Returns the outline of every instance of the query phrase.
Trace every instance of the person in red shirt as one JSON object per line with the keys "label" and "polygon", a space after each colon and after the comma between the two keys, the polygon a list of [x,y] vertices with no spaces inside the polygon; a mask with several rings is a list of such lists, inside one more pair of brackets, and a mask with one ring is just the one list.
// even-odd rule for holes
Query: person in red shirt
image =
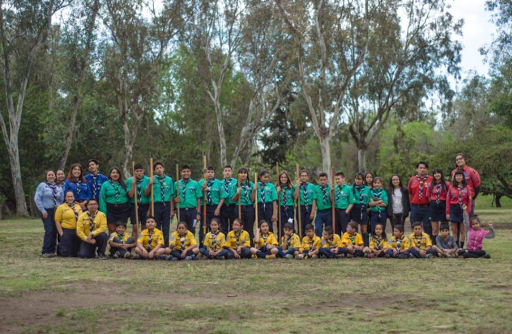
{"label": "person in red shirt", "polygon": [[466,180],[463,170],[455,171],[454,180],[451,187],[449,188],[447,196],[446,215],[446,219],[451,221],[452,227],[452,233],[460,248],[464,248],[465,234],[466,232],[463,224],[464,220],[464,211],[468,216],[468,220],[471,212],[473,192],[470,186],[466,184]]}
{"label": "person in red shirt", "polygon": [[480,191],[481,186],[481,182],[479,173],[474,169],[466,165],[466,156],[462,153],[458,153],[455,158],[455,164],[456,168],[451,172],[452,178],[452,184],[453,182],[455,173],[459,170],[463,171],[466,182],[468,186],[472,189],[473,193],[471,210],[470,216],[474,216],[474,202]]}
{"label": "person in red shirt", "polygon": [[446,217],[446,200],[450,183],[445,181],[444,174],[441,169],[435,169],[433,172],[433,180],[427,190],[427,194],[429,198],[430,202],[429,213],[432,229],[432,241],[435,245],[437,235],[439,232],[439,223],[447,222]]}
{"label": "person in red shirt", "polygon": [[421,161],[416,165],[417,175],[412,177],[409,181],[408,186],[408,190],[411,207],[411,214],[410,218],[411,226],[415,222],[421,221],[425,232],[432,237],[432,228],[429,215],[429,207],[430,201],[427,192],[429,186],[432,181],[432,177],[428,175],[428,163]]}

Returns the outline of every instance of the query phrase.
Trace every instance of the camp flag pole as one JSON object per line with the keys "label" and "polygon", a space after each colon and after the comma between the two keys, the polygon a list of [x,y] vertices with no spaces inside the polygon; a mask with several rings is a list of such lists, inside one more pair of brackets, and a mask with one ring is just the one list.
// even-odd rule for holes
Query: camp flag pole
{"label": "camp flag pole", "polygon": [[[280,186],[281,188],[280,194],[278,196],[278,240],[281,240],[281,218],[282,220],[281,213],[281,197],[283,193],[284,189],[283,190],[282,185],[280,180],[279,165],[277,161],[276,163],[277,181],[276,185]],[[286,203],[283,204],[286,205]]]}
{"label": "camp flag pole", "polygon": [[335,209],[335,194],[334,192],[335,186],[334,186],[335,170],[333,166],[331,169],[331,185],[332,189],[331,190],[333,195],[332,200],[332,227],[334,235],[336,233],[335,228],[335,216],[336,218]]}
{"label": "camp flag pole", "polygon": [[258,228],[259,228],[258,211],[258,194],[259,190],[258,183],[258,173],[255,173],[255,186],[257,190],[255,201],[255,223],[254,225]]}
{"label": "camp flag pole", "polygon": [[[142,232],[139,229],[139,220],[138,205],[137,190],[137,186],[135,182],[134,196],[135,214],[136,225],[137,227],[138,233]],[[135,177],[135,163],[136,162],[132,161],[132,175],[134,179]],[[132,237],[136,239],[138,237],[132,235]]]}
{"label": "camp flag pole", "polygon": [[[241,203],[242,191],[240,178],[238,175],[237,179],[238,183],[238,187],[240,188],[240,193],[238,199],[238,218],[241,219]],[[246,176],[249,177],[249,175]]]}
{"label": "camp flag pole", "polygon": [[[300,182],[299,184],[299,196],[297,200],[298,216],[298,227],[299,237],[302,238],[302,226],[301,219],[302,221],[301,212],[301,204],[300,193],[301,195]],[[299,180],[300,181],[300,173],[299,164],[297,164],[296,167],[296,171],[297,177]],[[307,203],[304,204],[307,205]]]}
{"label": "camp flag pole", "polygon": [[[180,198],[181,186],[180,188],[179,179],[179,164],[176,164],[176,175],[177,193],[177,197]],[[178,200],[177,205],[177,221],[178,225],[181,221],[180,218],[180,203]]]}
{"label": "camp flag pole", "polygon": [[[203,235],[206,236],[207,225],[206,218],[206,206],[207,198],[206,194],[207,190],[205,189],[203,192]],[[203,168],[204,176],[204,182],[207,186],[207,175],[206,177],[207,169],[207,160],[206,156],[203,156],[203,164],[204,170]]]}
{"label": "camp flag pole", "polygon": [[[150,212],[151,216],[154,216],[154,187],[151,187],[151,203]],[[153,159],[154,158],[150,158],[150,178],[153,179],[154,177]],[[163,198],[162,200],[164,200]]]}

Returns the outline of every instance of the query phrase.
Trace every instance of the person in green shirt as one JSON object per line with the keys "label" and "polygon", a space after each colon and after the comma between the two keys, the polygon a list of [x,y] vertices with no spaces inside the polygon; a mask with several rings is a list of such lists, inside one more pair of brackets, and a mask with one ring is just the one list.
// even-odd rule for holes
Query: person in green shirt
{"label": "person in green shirt", "polygon": [[332,227],[332,212],[333,192],[331,192],[331,188],[328,184],[328,177],[326,173],[323,172],[319,174],[319,184],[315,188],[314,203],[316,203],[316,210],[317,208],[315,223],[315,233],[318,237],[322,237],[324,227]]}
{"label": "person in green shirt", "polygon": [[[204,179],[201,179],[198,183],[202,193],[201,198],[201,217],[203,214],[203,206],[206,199],[206,219],[207,233],[210,232],[210,223],[213,218],[220,220],[220,211],[223,204],[224,200],[221,196],[222,189],[221,182],[215,178],[215,172],[213,166],[208,166],[205,174],[206,178],[206,183]],[[199,237],[200,247],[202,247],[204,240],[205,235],[202,226],[199,230]]]}
{"label": "person in green shirt", "polygon": [[123,179],[121,171],[118,167],[112,167],[108,175],[109,181],[103,183],[100,190],[99,210],[106,215],[109,233],[115,232],[117,222],[120,221],[126,223],[130,215],[130,212],[128,200],[128,194],[126,189],[126,185]]}
{"label": "person in green shirt", "polygon": [[335,224],[336,232],[339,232],[341,236],[346,232],[346,228],[350,220],[350,212],[353,206],[353,203],[351,203],[352,195],[352,188],[346,184],[345,174],[341,172],[337,172],[335,175],[335,182],[336,184],[334,193],[335,199],[336,217],[335,215],[336,220]]}
{"label": "person in green shirt", "polygon": [[233,222],[237,215],[236,208],[236,203],[232,201],[232,197],[231,195],[236,188],[238,183],[236,179],[232,178],[233,171],[231,165],[226,165],[223,169],[223,174],[224,178],[221,182],[222,190],[221,195],[221,199],[224,199],[220,212],[221,222],[221,229],[226,235],[231,228]]}
{"label": "person in green shirt", "polygon": [[137,198],[138,219],[142,226],[141,230],[145,230],[145,223],[151,200],[149,196],[147,196],[146,191],[149,188],[150,178],[144,175],[144,170],[141,164],[136,164],[134,167],[134,176],[126,180],[126,190],[130,199],[130,208],[131,206],[130,220],[132,224],[132,236],[138,236],[138,231],[135,202],[135,195]]}
{"label": "person in green shirt", "polygon": [[302,227],[303,235],[299,236],[302,238],[305,234],[305,229],[306,225],[312,225],[315,214],[316,208],[313,206],[315,205],[314,200],[315,188],[314,184],[309,182],[309,173],[305,170],[301,170],[299,180],[297,180],[294,195],[295,199],[300,199],[300,207],[301,223]]}
{"label": "person in green shirt", "polygon": [[369,237],[367,227],[369,218],[368,217],[367,207],[370,202],[370,188],[365,185],[365,175],[362,173],[358,173],[355,178],[354,183],[352,187],[352,198],[351,203],[354,204],[350,212],[351,220],[359,224],[361,234],[363,238],[365,248],[369,246]]}
{"label": "person in green shirt", "polygon": [[182,167],[181,174],[182,179],[177,182],[175,186],[176,190],[176,195],[175,202],[179,203],[180,217],[181,222],[187,223],[187,229],[195,235],[195,221],[200,221],[200,208],[202,193],[201,188],[197,182],[191,179],[191,170],[189,166],[186,165]]}
{"label": "person in green shirt", "polygon": [[239,183],[232,197],[232,202],[238,203],[239,197],[241,196],[240,200],[241,208],[241,217],[237,217],[242,220],[244,226],[247,230],[250,236],[250,240],[254,240],[254,226],[255,216],[254,203],[254,199],[256,195],[256,189],[257,189],[254,185],[254,183],[249,180],[249,170],[243,167],[238,170],[238,177]]}
{"label": "person in green shirt", "polygon": [[374,235],[375,226],[379,224],[383,225],[384,232],[385,231],[387,219],[387,205],[389,204],[387,192],[383,188],[382,180],[378,177],[374,177],[373,182],[373,189],[371,189],[371,193],[369,207],[370,205],[370,211],[371,229]]}
{"label": "person in green shirt", "polygon": [[294,201],[295,187],[292,183],[288,173],[284,171],[280,173],[279,178],[277,189],[280,205],[282,232],[281,230],[281,235],[284,235],[284,224],[288,222],[294,224]]}
{"label": "person in green shirt", "polygon": [[[273,233],[273,223],[277,221],[277,190],[274,184],[269,183],[269,171],[265,169],[259,172],[259,181],[257,187],[258,213],[258,220],[265,220],[272,223],[269,224],[269,230]],[[252,200],[254,201],[256,198],[256,193]],[[257,226],[259,226],[259,222],[257,222]]]}
{"label": "person in green shirt", "polygon": [[168,246],[169,242],[170,228],[170,223],[175,214],[174,209],[174,197],[175,191],[173,179],[165,174],[165,169],[162,162],[154,162],[154,175],[152,181],[150,178],[150,185],[146,191],[146,195],[150,196],[151,188],[153,186],[154,212],[154,218],[157,224],[157,229],[163,232],[165,245]]}

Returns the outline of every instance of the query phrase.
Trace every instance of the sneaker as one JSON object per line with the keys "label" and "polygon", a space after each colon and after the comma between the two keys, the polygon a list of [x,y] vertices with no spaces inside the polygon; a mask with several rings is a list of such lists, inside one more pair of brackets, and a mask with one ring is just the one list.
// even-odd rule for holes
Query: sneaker
{"label": "sneaker", "polygon": [[426,254],[425,258],[429,259],[427,258],[433,258],[433,255],[431,254]]}
{"label": "sneaker", "polygon": [[108,258],[104,255],[106,254],[100,254],[99,257],[100,260],[107,260]]}
{"label": "sneaker", "polygon": [[161,255],[157,258],[160,260],[166,260],[166,256],[165,255]]}
{"label": "sneaker", "polygon": [[286,254],[285,257],[287,259],[292,259],[295,257],[291,254]]}
{"label": "sneaker", "polygon": [[45,253],[41,255],[42,257],[49,258],[55,257],[55,254],[53,253]]}
{"label": "sneaker", "polygon": [[124,254],[124,258],[127,259],[131,259],[132,258],[132,254],[128,252]]}
{"label": "sneaker", "polygon": [[386,253],[385,256],[385,258],[390,258],[391,256],[391,255]]}
{"label": "sneaker", "polygon": [[491,258],[490,254],[485,254],[487,255],[482,256],[482,258],[489,259]]}
{"label": "sneaker", "polygon": [[112,256],[112,258],[117,259],[119,258],[119,252],[115,252]]}
{"label": "sneaker", "polygon": [[266,255],[266,259],[276,259],[276,256],[273,254],[269,255]]}
{"label": "sneaker", "polygon": [[194,260],[195,259],[195,255],[190,255],[192,256],[187,256],[186,255],[185,260]]}

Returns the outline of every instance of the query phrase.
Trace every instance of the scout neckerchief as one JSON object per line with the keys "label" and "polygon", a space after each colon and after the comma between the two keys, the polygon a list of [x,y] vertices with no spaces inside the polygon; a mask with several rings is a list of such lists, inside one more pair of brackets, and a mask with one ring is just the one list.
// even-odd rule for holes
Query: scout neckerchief
{"label": "scout neckerchief", "polygon": [[288,197],[287,189],[290,189],[286,187],[286,184],[282,184],[281,186],[282,192],[282,196],[283,200],[281,204],[283,205],[281,206],[285,206],[287,205]]}
{"label": "scout neckerchief", "polygon": [[360,186],[354,185],[356,191],[359,195],[359,203],[360,205],[364,205],[364,190],[366,186],[364,184]]}
{"label": "scout neckerchief", "polygon": [[91,216],[89,211],[87,211],[87,213],[89,221],[89,226],[90,230],[89,233],[92,233],[94,230],[94,221],[98,211],[97,210],[93,216]]}
{"label": "scout neckerchief", "polygon": [[249,190],[250,184],[249,180],[246,180],[245,182],[241,184],[241,187],[244,193],[243,194],[244,197],[247,205],[249,204]]}
{"label": "scout neckerchief", "polygon": [[78,220],[78,213],[75,209],[75,203],[74,203],[71,205],[68,203],[65,204],[74,212],[76,223]]}
{"label": "scout neckerchief", "polygon": [[119,191],[120,186],[119,183],[112,180],[110,180],[110,182],[115,191],[115,203],[117,206],[120,194],[120,189]]}
{"label": "scout neckerchief", "polygon": [[396,247],[397,251],[400,251],[401,249],[401,244],[403,240],[403,236],[400,238],[396,238]]}
{"label": "scout neckerchief", "polygon": [[[138,201],[140,201],[142,196],[142,179],[137,179],[136,182],[136,187],[137,197]],[[163,202],[163,197],[162,200]]]}
{"label": "scout neckerchief", "polygon": [[463,206],[462,197],[461,192],[462,194],[463,187],[459,185],[457,189],[458,191],[458,203],[461,209]]}
{"label": "scout neckerchief", "polygon": [[314,242],[314,236],[313,238],[309,238],[308,244],[309,246],[309,251],[313,250]]}
{"label": "scout neckerchief", "polygon": [[57,207],[57,187],[55,183],[52,183],[46,182],[47,186],[51,188],[53,196],[54,208]]}
{"label": "scout neckerchief", "polygon": [[208,180],[207,183],[206,196],[207,194],[207,204],[212,204],[211,189],[214,183],[213,178],[212,180]]}
{"label": "scout neckerchief", "polygon": [[268,233],[265,235],[261,235],[262,239],[263,239],[264,245],[263,247],[266,248],[267,244],[267,240],[268,240],[269,235]]}
{"label": "scout neckerchief", "polygon": [[186,199],[186,186],[190,179],[188,179],[185,183],[185,180],[183,179],[180,181],[183,183],[182,190],[183,201],[187,200]]}
{"label": "scout neckerchief", "polygon": [[421,249],[422,242],[423,238],[423,235],[419,236],[419,237],[415,235],[414,234],[414,239],[416,243],[416,246]]}
{"label": "scout neckerchief", "polygon": [[98,175],[92,175],[93,181],[93,198],[96,198],[97,186],[97,181]]}
{"label": "scout neckerchief", "polygon": [[308,213],[308,196],[307,181],[306,183],[302,183],[301,186],[303,194],[304,200],[304,205],[306,209],[306,213]]}
{"label": "scout neckerchief", "polygon": [[327,190],[327,186],[321,186],[322,194],[322,199],[324,204],[327,203],[328,199]]}
{"label": "scout neckerchief", "polygon": [[243,230],[242,230],[237,234],[236,230],[235,233],[234,232],[236,239],[236,246],[239,247],[240,245],[240,238]]}
{"label": "scout neckerchief", "polygon": [[165,177],[166,177],[165,173],[161,176],[156,175],[157,179],[158,180],[160,185],[160,189],[161,199],[164,206],[164,208],[166,204],[165,199],[165,189],[164,185]]}
{"label": "scout neckerchief", "polygon": [[418,200],[421,202],[423,195],[423,191],[425,183],[428,177],[428,173],[426,176],[422,178],[418,175],[416,175],[417,179],[419,182],[419,187]]}
{"label": "scout neckerchief", "polygon": [[265,190],[266,184],[260,181],[260,195],[263,206],[263,211],[265,211]]}
{"label": "scout neckerchief", "polygon": [[338,190],[339,191],[335,192],[335,203],[336,203],[340,200],[342,192],[342,186],[338,186]]}
{"label": "scout neckerchief", "polygon": [[[291,246],[291,241],[293,237],[294,234],[292,233],[289,237],[287,241],[286,241],[287,247],[288,250]],[[286,236],[285,239],[286,240]]]}
{"label": "scout neckerchief", "polygon": [[121,242],[121,244],[124,244],[124,234],[121,234],[117,233],[117,235]]}
{"label": "scout neckerchief", "polygon": [[[380,200],[381,200],[382,192],[383,194],[383,190],[382,188],[376,189],[374,188],[370,191],[372,191],[372,195],[377,201]],[[379,207],[377,207],[378,211],[379,211],[382,209]]]}
{"label": "scout neckerchief", "polygon": [[182,252],[184,249],[185,251],[186,234],[187,236],[186,232],[184,235],[178,235],[180,239],[180,244]]}
{"label": "scout neckerchief", "polygon": [[81,191],[81,183],[79,179],[77,179],[73,182],[76,184],[77,192],[77,200],[79,199]]}
{"label": "scout neckerchief", "polygon": [[375,240],[376,248],[376,250],[381,250],[382,248],[382,244],[383,238],[381,237],[375,236],[373,239]]}
{"label": "scout neckerchief", "polygon": [[352,246],[353,244],[354,246],[355,242],[356,235],[352,236],[349,235],[349,239],[351,243]]}
{"label": "scout neckerchief", "polygon": [[211,231],[211,240],[212,248],[215,249],[216,247],[217,239],[216,241],[217,236],[220,232],[220,230],[218,230],[215,232]]}
{"label": "scout neckerchief", "polygon": [[230,184],[230,179],[224,179],[224,185],[223,183],[224,192],[228,194],[229,196]]}
{"label": "scout neckerchief", "polygon": [[151,251],[152,249],[152,242],[153,238],[154,230],[149,231],[148,229],[148,246],[147,250]]}
{"label": "scout neckerchief", "polygon": [[440,201],[441,185],[441,183],[437,183],[439,184],[436,184],[435,188],[436,200],[436,204],[438,204],[439,206]]}

